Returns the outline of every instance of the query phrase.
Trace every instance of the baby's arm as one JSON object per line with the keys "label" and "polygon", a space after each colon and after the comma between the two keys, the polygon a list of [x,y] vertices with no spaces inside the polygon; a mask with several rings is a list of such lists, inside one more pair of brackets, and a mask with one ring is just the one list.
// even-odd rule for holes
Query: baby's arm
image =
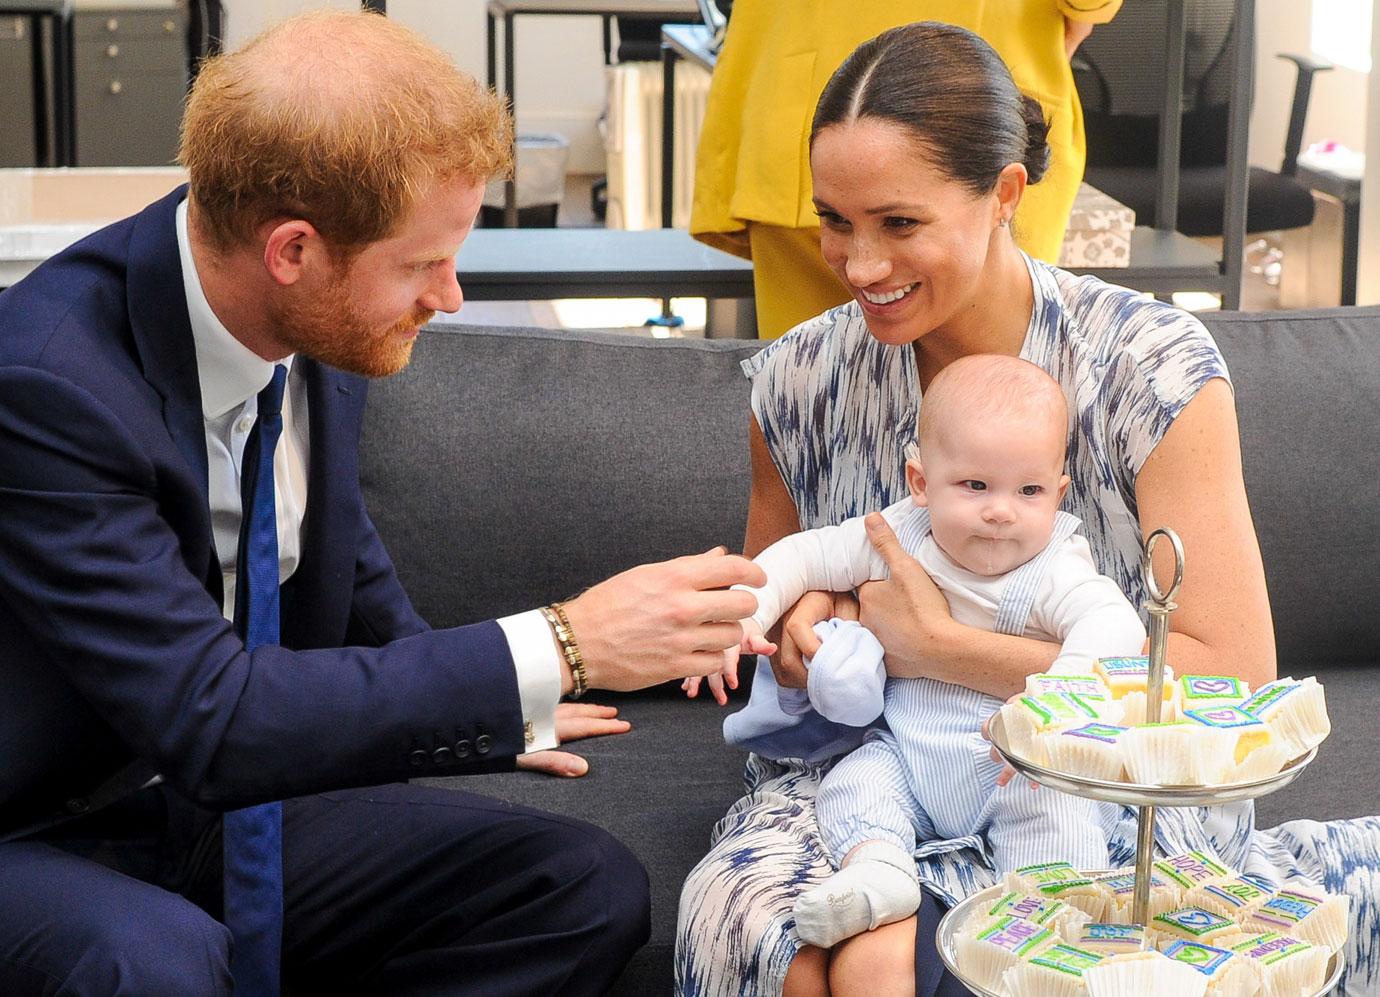
{"label": "baby's arm", "polygon": [[1047,584],[1036,610],[1036,621],[1063,645],[1049,671],[1066,674],[1089,673],[1097,657],[1139,655],[1144,647],[1145,629],[1138,613],[1113,581],[1096,571],[1087,543],[1082,537],[1074,536],[1067,541],[1046,575]]}
{"label": "baby's arm", "polygon": [[[746,588],[758,598],[758,610],[753,616],[741,621],[744,631],[741,654],[773,654],[778,648],[764,637],[784,613],[809,591],[839,592],[852,590],[867,581],[886,577],[886,565],[868,540],[862,517],[856,517],[838,524],[792,534],[769,546],[754,559],[767,572],[767,584],[761,588]],[[721,706],[728,701],[723,687],[737,688],[737,652],[733,652],[720,673],[708,678],[710,689]],[[883,510],[882,514],[894,527],[915,507],[908,497]],[[700,684],[698,677],[684,679],[682,687],[690,698],[697,696]]]}

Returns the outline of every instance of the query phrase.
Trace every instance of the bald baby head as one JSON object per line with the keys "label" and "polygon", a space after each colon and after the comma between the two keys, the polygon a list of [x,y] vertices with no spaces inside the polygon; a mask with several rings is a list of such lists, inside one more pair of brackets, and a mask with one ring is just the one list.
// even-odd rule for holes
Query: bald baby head
{"label": "bald baby head", "polygon": [[1019,423],[1022,437],[1031,445],[1058,447],[1058,460],[1063,460],[1067,434],[1067,403],[1060,385],[1037,365],[1016,357],[992,354],[981,354],[963,357],[949,364],[936,375],[923,396],[918,431],[920,454],[952,440],[953,428],[975,422]]}
{"label": "bald baby head", "polygon": [[376,14],[317,10],[285,20],[232,53],[206,61],[198,76],[184,115],[179,160],[187,167],[198,225],[219,249],[248,244],[260,226],[279,217],[300,217],[310,221],[334,248],[346,253],[391,234],[414,208],[418,191],[434,180],[464,179],[479,185],[511,169],[511,122],[502,101],[456,67],[448,55],[411,30]]}

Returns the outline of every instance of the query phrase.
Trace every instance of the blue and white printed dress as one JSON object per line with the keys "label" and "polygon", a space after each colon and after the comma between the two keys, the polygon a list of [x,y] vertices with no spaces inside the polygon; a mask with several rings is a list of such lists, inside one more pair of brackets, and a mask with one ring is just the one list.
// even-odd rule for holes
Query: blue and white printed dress
{"label": "blue and white printed dress", "polygon": [[[1139,606],[1145,601],[1134,485],[1142,465],[1186,404],[1213,378],[1229,379],[1224,360],[1206,329],[1192,315],[1090,277],[1078,277],[1027,258],[1034,291],[1034,307],[1021,353],[1059,381],[1070,403],[1068,472],[1072,480],[1062,507],[1081,519],[1096,565]],[[770,452],[797,507],[801,529],[815,528],[885,507],[905,494],[903,447],[915,438],[921,396],[913,347],[883,345],[870,335],[859,307],[852,301],[805,323],[742,364],[752,383],[752,406]],[[791,914],[797,895],[833,872],[815,824],[814,799],[827,765],[772,761],[750,754],[745,773],[746,792],[714,829],[709,852],[688,877],[681,896],[675,966],[677,993],[693,997],[780,994],[787,968],[800,947]],[[1157,844],[1168,853],[1207,848],[1238,869],[1277,882],[1296,876],[1353,897],[1353,922],[1345,954],[1348,970],[1337,993],[1355,997],[1380,993],[1380,817],[1334,822],[1293,821],[1266,832],[1255,828],[1253,804],[1157,810]],[[919,842],[916,852],[922,884],[949,904],[994,882],[981,839]],[[1115,867],[1134,862],[1135,812],[1128,808],[1110,837],[1109,852]]]}

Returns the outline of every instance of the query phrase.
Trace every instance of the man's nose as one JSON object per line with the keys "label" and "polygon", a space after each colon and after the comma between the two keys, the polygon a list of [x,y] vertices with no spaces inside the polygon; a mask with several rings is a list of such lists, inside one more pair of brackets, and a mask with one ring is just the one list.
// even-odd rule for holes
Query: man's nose
{"label": "man's nose", "polygon": [[463,296],[453,264],[445,267],[437,267],[437,277],[428,285],[423,294],[418,300],[418,304],[427,310],[452,313],[458,311],[463,303]]}

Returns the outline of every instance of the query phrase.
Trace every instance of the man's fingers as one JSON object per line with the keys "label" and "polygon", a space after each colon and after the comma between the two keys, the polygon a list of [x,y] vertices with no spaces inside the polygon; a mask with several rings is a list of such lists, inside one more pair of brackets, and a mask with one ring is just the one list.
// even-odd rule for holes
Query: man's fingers
{"label": "man's fingers", "polygon": [[632,728],[628,721],[614,718],[592,717],[577,717],[558,722],[557,735],[561,743],[565,743],[591,737],[611,735],[625,733]]}
{"label": "man's fingers", "polygon": [[752,561],[740,555],[726,554],[723,548],[719,547],[703,554],[681,559],[681,563],[690,574],[689,584],[694,588],[702,590],[725,588],[734,585],[763,586],[766,582],[765,571]]}
{"label": "man's fingers", "polygon": [[562,751],[549,750],[519,755],[516,760],[516,768],[564,777],[579,777],[588,772],[589,766],[586,760],[576,755]]}
{"label": "man's fingers", "polygon": [[617,716],[618,711],[616,707],[606,706],[588,702],[567,702],[559,704],[556,708],[556,716],[558,724],[563,717],[595,717],[612,718]]}

